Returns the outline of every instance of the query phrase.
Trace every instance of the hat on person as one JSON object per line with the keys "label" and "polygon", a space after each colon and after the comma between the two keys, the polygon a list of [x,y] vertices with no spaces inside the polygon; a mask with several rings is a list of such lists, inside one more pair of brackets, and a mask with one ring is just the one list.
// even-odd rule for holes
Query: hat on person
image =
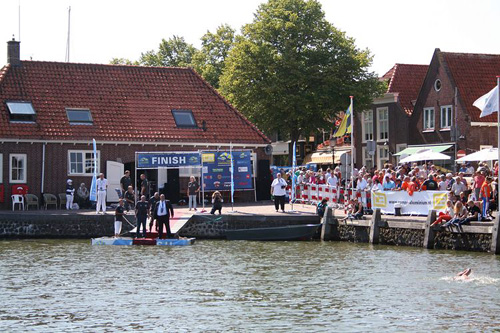
{"label": "hat on person", "polygon": [[447,172],[446,177],[453,177],[452,173],[448,173]]}
{"label": "hat on person", "polygon": [[85,186],[85,183],[81,183],[80,186]]}
{"label": "hat on person", "polygon": [[68,184],[72,183],[72,181],[73,180],[69,179],[67,181]]}

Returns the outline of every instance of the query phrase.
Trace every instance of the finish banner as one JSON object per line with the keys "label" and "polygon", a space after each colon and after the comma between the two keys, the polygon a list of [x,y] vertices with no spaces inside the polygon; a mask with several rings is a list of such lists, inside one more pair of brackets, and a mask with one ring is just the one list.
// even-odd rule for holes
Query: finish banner
{"label": "finish banner", "polygon": [[[203,173],[203,177],[204,190],[208,191],[215,190],[231,190],[231,175],[230,171],[231,165],[231,156],[230,152],[202,152]],[[232,151],[233,156],[234,172],[233,176],[234,182],[234,189],[253,189],[253,182],[252,175],[253,166],[251,158],[251,151]]]}
{"label": "finish banner", "polygon": [[137,153],[137,169],[169,168],[197,167],[201,166],[200,152],[176,152],[158,153],[153,152],[151,153]]}
{"label": "finish banner", "polygon": [[446,207],[446,203],[448,199],[448,192],[444,191],[430,191],[414,192],[411,197],[406,191],[372,191],[372,209],[380,208],[382,214],[395,214],[395,207],[401,207],[401,214],[408,215],[428,215],[430,210],[443,211]]}

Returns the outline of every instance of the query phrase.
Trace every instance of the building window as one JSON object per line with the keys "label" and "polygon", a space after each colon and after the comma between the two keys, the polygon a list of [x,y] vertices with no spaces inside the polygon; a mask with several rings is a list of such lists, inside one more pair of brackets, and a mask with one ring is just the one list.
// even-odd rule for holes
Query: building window
{"label": "building window", "polygon": [[93,123],[92,117],[89,109],[66,109],[67,116],[70,124],[73,125],[92,125]]}
{"label": "building window", "polygon": [[382,140],[388,140],[389,124],[389,112],[387,107],[383,107],[385,108],[377,108],[377,141]]}
{"label": "building window", "polygon": [[[94,174],[94,156],[93,151],[79,151],[70,150],[68,153],[68,175],[83,175],[90,176]],[[96,173],[99,173],[100,157],[100,153],[101,152],[97,151],[97,168]]]}
{"label": "building window", "polygon": [[32,102],[6,102],[9,113],[9,120],[12,122],[26,122],[31,123],[35,122],[36,113],[31,103]]}
{"label": "building window", "polygon": [[[407,144],[396,144],[396,152],[394,153],[398,153],[402,151],[407,148]],[[397,155],[395,156],[398,163],[399,163],[400,160],[402,156],[401,155]]]}
{"label": "building window", "polygon": [[434,130],[435,128],[434,108],[424,108],[423,113],[423,130]]}
{"label": "building window", "polygon": [[385,145],[378,147],[377,156],[378,154],[378,163],[377,168],[379,169],[383,168],[384,164],[389,162],[389,147]]}
{"label": "building window", "polygon": [[10,183],[27,183],[26,177],[27,169],[27,154],[9,154],[9,165],[10,169],[9,178]]}
{"label": "building window", "polygon": [[443,129],[449,129],[451,128],[452,118],[452,106],[450,105],[446,106],[442,106],[441,108],[440,119],[440,128]]}
{"label": "building window", "polygon": [[368,151],[367,147],[362,147],[362,153],[363,159],[362,161],[364,166],[369,170],[372,168],[373,168],[373,157],[372,155],[368,153]]}
{"label": "building window", "polygon": [[435,92],[436,90],[437,92],[440,91],[442,85],[440,79],[436,79],[434,85]]}
{"label": "building window", "polygon": [[362,113],[362,141],[365,142],[369,140],[373,140],[373,110],[367,110]]}
{"label": "building window", "polygon": [[177,127],[184,128],[196,128],[198,127],[196,123],[195,119],[191,110],[172,110],[172,113]]}

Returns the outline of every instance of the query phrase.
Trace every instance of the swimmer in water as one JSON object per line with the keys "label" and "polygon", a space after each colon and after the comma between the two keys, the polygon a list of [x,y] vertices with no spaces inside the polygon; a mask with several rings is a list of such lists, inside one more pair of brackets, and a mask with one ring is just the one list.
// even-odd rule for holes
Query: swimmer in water
{"label": "swimmer in water", "polygon": [[466,268],[466,269],[458,273],[454,278],[455,280],[462,279],[469,279],[469,275],[471,274],[472,270],[471,268]]}

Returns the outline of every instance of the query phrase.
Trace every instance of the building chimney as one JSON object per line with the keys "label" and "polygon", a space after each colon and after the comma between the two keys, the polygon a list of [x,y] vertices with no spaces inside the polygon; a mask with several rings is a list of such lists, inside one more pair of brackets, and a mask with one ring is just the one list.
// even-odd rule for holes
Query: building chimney
{"label": "building chimney", "polygon": [[7,63],[11,64],[11,66],[19,66],[21,65],[20,58],[20,41],[15,41],[14,37],[12,40],[7,42],[8,46],[7,55]]}

